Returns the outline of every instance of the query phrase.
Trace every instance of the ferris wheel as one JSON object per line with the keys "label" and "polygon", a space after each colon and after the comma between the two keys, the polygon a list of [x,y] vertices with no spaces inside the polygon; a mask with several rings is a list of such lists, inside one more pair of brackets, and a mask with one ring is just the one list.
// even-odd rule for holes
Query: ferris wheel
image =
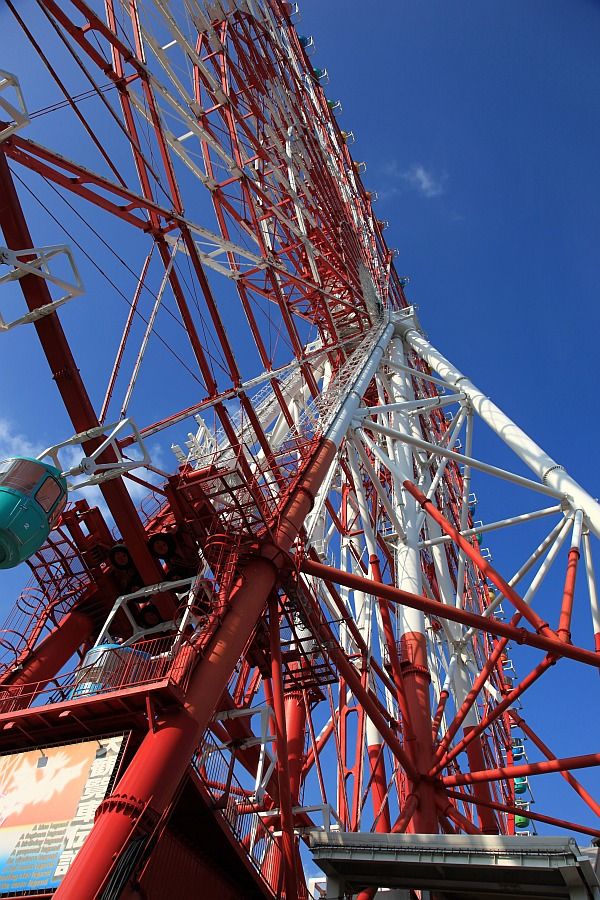
{"label": "ferris wheel", "polygon": [[[21,340],[40,347],[53,377],[41,390],[44,441],[37,458],[10,460],[0,471],[0,568],[27,558],[33,575],[1,632],[0,746],[3,751],[125,732],[130,736],[114,783],[56,891],[59,898],[135,896],[132,885],[159,899],[176,883],[208,878],[223,896],[305,897],[310,834],[358,832],[528,836],[540,823],[598,838],[587,816],[600,807],[573,772],[600,764],[595,748],[577,747],[564,759],[527,723],[527,690],[573,660],[595,687],[600,660],[600,621],[592,551],[600,532],[599,504],[428,340],[408,290],[351,150],[353,136],[338,125],[339,102],[326,93],[327,72],[312,65],[312,39],[296,32],[297,6],[276,0],[38,1],[25,9],[9,0],[10,26],[28,47],[22,73],[0,72],[0,328],[2,341]],[[580,796],[582,822],[564,821],[559,809],[532,809],[535,776],[556,773]],[[484,431],[503,442],[502,463],[476,451]],[[570,640],[574,607],[589,624],[581,645]],[[504,546],[501,567],[491,561],[494,542]],[[504,533],[523,535],[502,545]]]}

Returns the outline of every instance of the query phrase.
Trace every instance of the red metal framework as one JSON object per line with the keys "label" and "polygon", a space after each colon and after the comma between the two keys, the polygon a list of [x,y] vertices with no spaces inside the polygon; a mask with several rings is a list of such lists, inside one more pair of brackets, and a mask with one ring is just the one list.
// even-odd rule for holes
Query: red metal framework
{"label": "red metal framework", "polygon": [[[316,827],[385,832],[514,833],[519,821],[540,822],[599,837],[598,828],[530,810],[530,776],[559,772],[595,816],[600,807],[570,770],[598,765],[598,753],[558,759],[518,713],[518,699],[563,657],[598,669],[600,655],[569,640],[581,543],[597,532],[595,512],[540,475],[539,483],[472,458],[472,426],[478,398],[415,344],[412,313],[356,164],[292,20],[292,4],[271,0],[92,3],[41,1],[27,14],[6,0],[37,75],[49,86],[42,106],[26,129],[16,122],[0,143],[0,226],[10,250],[35,249],[23,208],[36,210],[35,240],[66,231],[98,295],[75,309],[72,341],[62,329],[47,281],[31,273],[18,278],[28,311],[44,310],[33,325],[86,459],[102,444],[101,425],[134,415],[140,438],[156,449],[157,461],[143,477],[126,468],[134,438],[122,438],[99,457],[115,477],[95,476],[105,509],[77,500],[31,563],[37,585],[22,595],[0,641],[5,654],[0,697],[0,748],[10,749],[130,728],[133,736],[119,782],[98,807],[96,823],[56,893],[60,898],[167,897],[176,880],[178,895],[192,897],[199,879],[224,896],[305,897],[306,833]],[[524,521],[557,521],[509,581],[497,572],[479,543],[486,529],[514,524],[506,514],[488,527],[476,522],[471,480],[476,470],[551,497],[555,506],[519,517]],[[564,590],[553,615],[537,612],[532,598],[571,531]],[[512,651],[518,644],[544,654],[523,679],[514,676]],[[599,619],[591,558],[585,556],[592,614]],[[110,321],[110,341],[92,340],[98,321]],[[545,758],[522,763],[525,739]],[[150,491],[138,510],[131,497],[132,486]],[[499,612],[500,602],[515,609],[508,622]],[[172,444],[177,467],[164,463]],[[465,453],[456,441],[465,428]]]}

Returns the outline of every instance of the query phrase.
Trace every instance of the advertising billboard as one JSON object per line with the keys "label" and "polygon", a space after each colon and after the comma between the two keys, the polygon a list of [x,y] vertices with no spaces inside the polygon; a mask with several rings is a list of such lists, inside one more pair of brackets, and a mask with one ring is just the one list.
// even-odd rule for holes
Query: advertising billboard
{"label": "advertising billboard", "polygon": [[125,736],[121,735],[0,756],[0,895],[43,892],[57,888],[93,825],[95,812],[110,788],[124,743]]}

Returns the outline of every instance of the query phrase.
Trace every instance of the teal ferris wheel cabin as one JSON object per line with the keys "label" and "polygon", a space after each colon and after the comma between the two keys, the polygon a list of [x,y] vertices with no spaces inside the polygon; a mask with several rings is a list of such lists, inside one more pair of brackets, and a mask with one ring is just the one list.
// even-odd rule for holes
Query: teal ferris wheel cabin
{"label": "teal ferris wheel cabin", "polygon": [[67,497],[67,482],[57,468],[50,464],[26,457],[16,457],[0,462],[0,569],[11,568],[31,557],[43,544],[65,505]]}

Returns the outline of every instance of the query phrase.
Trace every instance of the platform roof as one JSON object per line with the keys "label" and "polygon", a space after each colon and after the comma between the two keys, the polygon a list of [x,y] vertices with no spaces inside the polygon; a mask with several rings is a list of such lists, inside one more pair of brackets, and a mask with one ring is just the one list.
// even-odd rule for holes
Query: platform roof
{"label": "platform roof", "polygon": [[600,887],[593,852],[580,850],[575,840],[563,837],[460,835],[369,834],[314,831],[310,835],[310,845],[315,861],[328,876],[329,896],[342,896],[344,890],[354,891],[367,886],[429,890],[448,900],[467,898],[553,900],[558,897],[578,900],[600,900]]}

